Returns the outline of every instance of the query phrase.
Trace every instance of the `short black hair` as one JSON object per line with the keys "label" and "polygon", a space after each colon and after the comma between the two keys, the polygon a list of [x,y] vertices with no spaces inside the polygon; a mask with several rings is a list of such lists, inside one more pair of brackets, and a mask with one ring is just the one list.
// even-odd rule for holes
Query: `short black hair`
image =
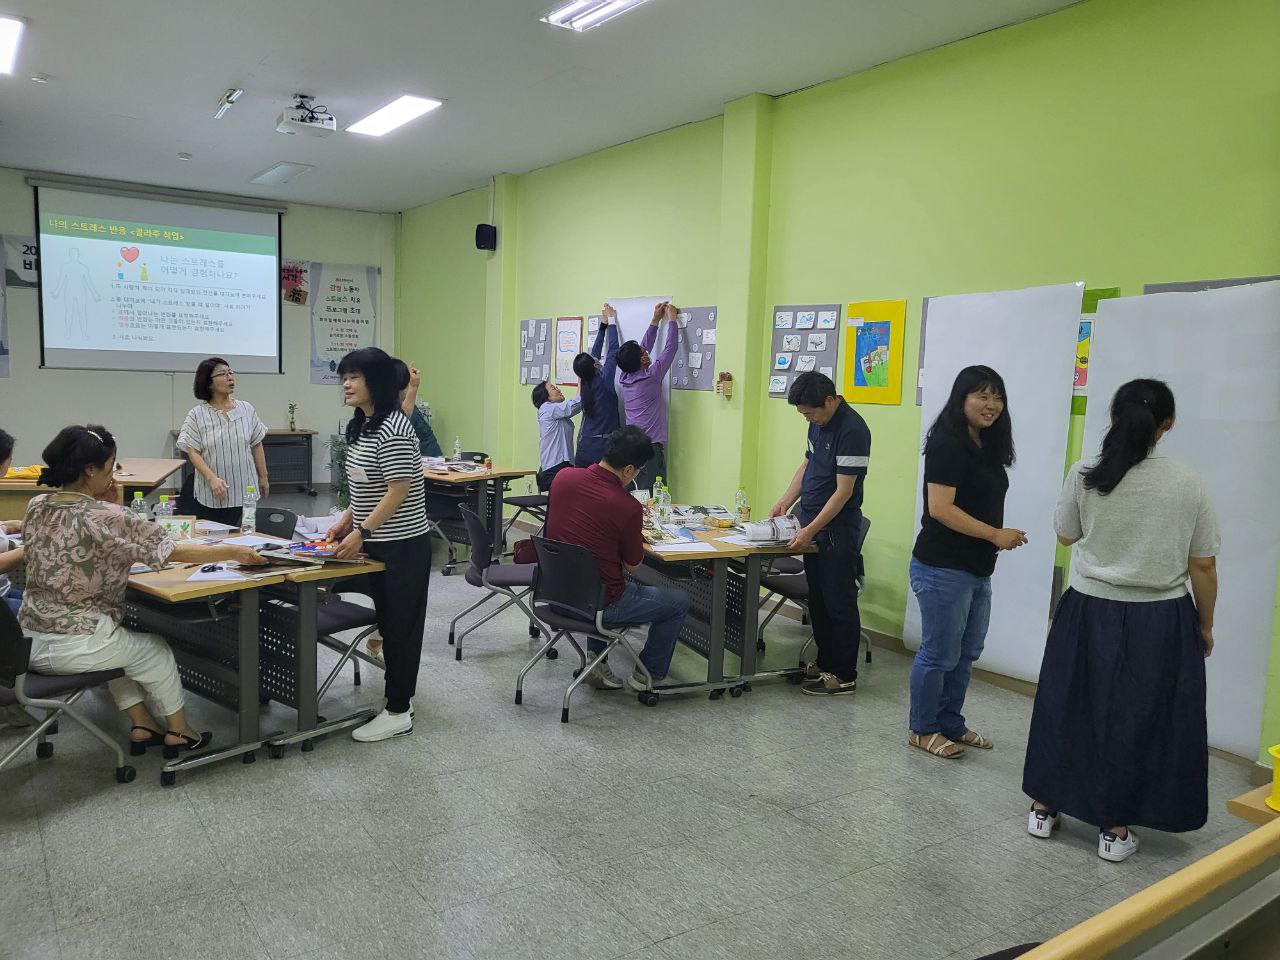
{"label": "short black hair", "polygon": [[621,470],[628,466],[642,468],[654,455],[653,444],[647,434],[640,427],[628,425],[619,428],[608,435],[603,460],[611,467]]}
{"label": "short black hair", "polygon": [[227,360],[220,357],[210,357],[200,362],[195,373],[193,387],[193,393],[196,398],[207,402],[212,399],[212,391],[211,386],[214,370],[220,365],[231,367]]}
{"label": "short black hair", "polygon": [[116,444],[114,438],[104,426],[92,424],[86,426],[78,425],[64,427],[45,448],[42,455],[45,465],[37,481],[39,485],[60,487],[78,481],[87,466],[102,467],[116,454]]}
{"label": "short black hair", "polygon": [[539,408],[549,400],[549,393],[546,380],[539,382],[533,389],[531,393],[531,398],[535,408]]}
{"label": "short black hair", "polygon": [[641,368],[643,355],[643,351],[639,343],[634,340],[627,340],[617,351],[617,367],[627,373],[634,373]]}
{"label": "short black hair", "polygon": [[392,358],[392,362],[395,368],[396,376],[398,387],[398,391],[403,392],[409,385],[411,377],[408,365],[401,358]]}
{"label": "short black hair", "polygon": [[8,433],[0,428],[0,464],[11,458],[16,440]]}
{"label": "short black hair", "polygon": [[355,443],[362,434],[374,434],[385,419],[399,409],[399,391],[393,358],[379,347],[366,347],[348,353],[338,365],[337,372],[340,378],[348,372],[362,374],[374,406],[374,416],[366,418],[363,410],[357,408],[346,429],[346,439],[349,444]]}
{"label": "short black hair", "polygon": [[823,406],[827,398],[838,396],[835,385],[831,379],[824,374],[814,371],[799,374],[792,383],[788,393],[788,403],[793,406],[818,407]]}

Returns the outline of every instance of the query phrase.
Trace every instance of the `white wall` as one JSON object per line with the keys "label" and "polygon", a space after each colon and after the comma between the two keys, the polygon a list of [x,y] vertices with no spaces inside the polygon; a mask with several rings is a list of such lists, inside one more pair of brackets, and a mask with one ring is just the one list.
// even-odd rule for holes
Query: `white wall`
{"label": "white wall", "polygon": [[[10,379],[0,379],[0,425],[18,439],[14,463],[38,463],[41,449],[61,428],[69,423],[102,422],[116,435],[122,456],[169,457],[171,449],[168,432],[178,427],[193,403],[191,374],[177,374],[51,370],[40,370],[37,290],[12,289],[7,292],[12,357]],[[396,216],[292,204],[282,222],[284,258],[378,265],[382,270],[378,289],[379,345],[392,352],[394,341],[395,248]],[[326,439],[345,418],[338,388],[309,383],[309,307],[283,306],[283,375],[243,374],[237,377],[237,396],[253,404],[268,427],[288,427],[288,402],[298,402],[297,426],[319,431],[314,444],[314,481],[328,482]],[[0,234],[32,235],[34,230],[33,196],[20,171],[0,167]]]}

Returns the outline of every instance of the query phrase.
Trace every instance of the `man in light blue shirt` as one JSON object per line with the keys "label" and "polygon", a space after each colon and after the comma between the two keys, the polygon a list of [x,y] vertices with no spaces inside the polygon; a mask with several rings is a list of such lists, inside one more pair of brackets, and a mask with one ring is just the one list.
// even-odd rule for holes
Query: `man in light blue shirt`
{"label": "man in light blue shirt", "polygon": [[568,401],[556,385],[542,381],[533,388],[531,398],[536,409],[540,432],[540,470],[535,479],[540,491],[547,492],[555,475],[561,467],[571,465],[574,455],[574,426],[572,418],[580,412],[582,405],[580,396]]}

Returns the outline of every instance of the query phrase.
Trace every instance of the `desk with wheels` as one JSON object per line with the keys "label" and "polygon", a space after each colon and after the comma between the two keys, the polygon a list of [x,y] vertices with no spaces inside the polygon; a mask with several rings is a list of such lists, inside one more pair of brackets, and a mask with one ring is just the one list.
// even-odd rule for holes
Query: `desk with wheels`
{"label": "desk with wheels", "polygon": [[[727,689],[733,698],[751,689],[752,680],[798,675],[798,668],[764,672],[757,671],[757,639],[759,614],[760,578],[766,559],[795,553],[784,546],[746,546],[723,542],[731,530],[694,533],[706,550],[665,553],[646,545],[646,563],[628,576],[644,585],[673,587],[688,594],[692,603],[678,640],[707,659],[706,683],[671,685],[672,693],[707,689],[712,699],[719,699]],[[739,672],[725,676],[724,655],[726,651],[739,657]],[[660,687],[656,694],[639,694],[640,701],[652,706],[663,691]]]}
{"label": "desk with wheels", "polygon": [[[429,518],[436,524],[451,543],[465,546],[469,544],[466,528],[458,511],[458,506],[465,506],[474,511],[486,525],[493,547],[495,560],[500,559],[503,551],[503,498],[508,484],[515,479],[535,475],[536,471],[513,469],[496,469],[480,472],[442,472],[428,471],[424,466],[423,473],[426,484],[426,511]],[[442,575],[453,574],[456,563],[452,555],[441,571]]]}
{"label": "desk with wheels", "polygon": [[[125,627],[164,636],[173,648],[184,688],[233,711],[237,717],[236,742],[169,760],[162,769],[161,784],[174,785],[177,772],[237,757],[250,764],[264,745],[274,754],[287,743],[306,741],[362,722],[373,714],[367,711],[320,725],[317,716],[315,604],[319,584],[385,569],[381,563],[369,562],[283,572],[251,580],[191,582],[187,579],[196,565],[187,564],[132,576],[126,600]],[[263,736],[260,727],[260,707],[274,699],[298,711],[297,733],[277,732]]]}

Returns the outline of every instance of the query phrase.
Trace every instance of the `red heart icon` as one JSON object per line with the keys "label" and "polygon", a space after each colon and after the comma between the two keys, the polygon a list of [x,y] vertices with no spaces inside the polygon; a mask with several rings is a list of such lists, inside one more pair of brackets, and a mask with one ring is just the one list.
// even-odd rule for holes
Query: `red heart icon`
{"label": "red heart icon", "polygon": [[122,257],[126,262],[133,263],[140,256],[140,250],[136,247],[124,247],[119,250]]}

